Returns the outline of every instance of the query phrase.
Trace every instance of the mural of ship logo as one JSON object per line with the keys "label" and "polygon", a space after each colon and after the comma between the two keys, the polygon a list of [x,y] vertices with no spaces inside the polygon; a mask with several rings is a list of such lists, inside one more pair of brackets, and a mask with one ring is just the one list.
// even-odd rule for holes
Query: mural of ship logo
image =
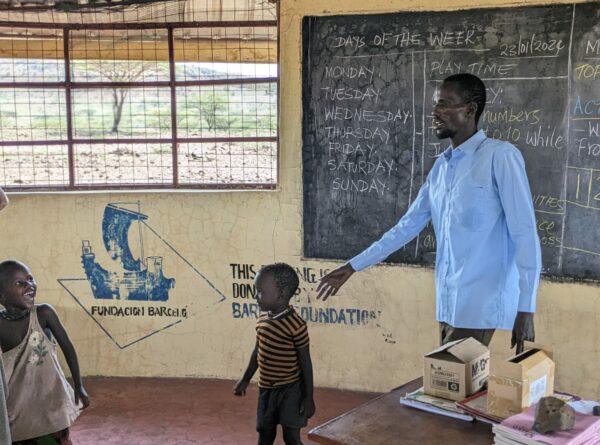
{"label": "mural of ship logo", "polygon": [[56,278],[58,282],[109,339],[121,350],[151,338],[157,334],[180,325],[190,318],[203,317],[219,309],[220,305],[227,298],[208,277],[166,238],[161,231],[151,225],[149,216],[141,212],[140,201],[107,203],[95,216],[101,223],[102,233],[96,231],[98,238],[74,239],[73,250],[74,259],[81,258],[82,267],[79,277]]}
{"label": "mural of ship logo", "polygon": [[[141,213],[139,207],[137,212],[114,204],[108,204],[104,211],[102,226],[102,231],[104,247],[112,260],[118,263],[122,269],[122,273],[112,272],[102,267],[96,260],[90,241],[82,240],[82,264],[95,299],[107,299],[149,301],[167,301],[169,297],[169,290],[175,287],[175,280],[171,278],[166,278],[163,273],[163,258],[159,256],[152,256],[144,257],[144,246],[142,234],[142,221],[148,220],[148,216]],[[139,249],[141,253],[141,258],[136,258],[133,254],[129,244],[129,231],[138,229]]]}

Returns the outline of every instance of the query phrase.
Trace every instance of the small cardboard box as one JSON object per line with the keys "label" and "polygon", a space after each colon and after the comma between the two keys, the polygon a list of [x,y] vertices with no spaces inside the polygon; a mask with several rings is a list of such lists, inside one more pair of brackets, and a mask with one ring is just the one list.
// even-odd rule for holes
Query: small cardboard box
{"label": "small cardboard box", "polygon": [[537,403],[541,397],[553,395],[555,366],[550,353],[538,348],[532,348],[506,360],[493,360],[490,367],[490,375],[488,385],[487,412],[500,418],[506,418],[522,412],[533,404]]}
{"label": "small cardboard box", "polygon": [[462,400],[483,388],[488,376],[489,352],[488,348],[473,338],[467,338],[448,343],[432,351],[424,356],[424,392],[427,394],[452,400]]}

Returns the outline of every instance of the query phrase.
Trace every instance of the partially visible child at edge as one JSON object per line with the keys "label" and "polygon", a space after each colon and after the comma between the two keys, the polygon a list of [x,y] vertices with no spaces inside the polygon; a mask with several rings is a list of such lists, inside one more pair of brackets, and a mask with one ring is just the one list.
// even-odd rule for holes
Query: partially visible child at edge
{"label": "partially visible child at edge", "polygon": [[9,204],[9,200],[6,194],[2,188],[0,188],[0,210],[4,209]]}
{"label": "partially visible child at edge", "polygon": [[256,326],[257,340],[247,368],[242,378],[235,386],[233,391],[235,395],[243,396],[255,371],[259,368],[259,395],[257,411],[257,430],[259,434],[258,445],[273,445],[276,436],[278,423],[282,425],[284,441],[286,445],[302,445],[299,430],[307,425],[307,419],[313,416],[315,409],[313,397],[313,374],[309,346],[309,338],[306,323],[288,303],[300,284],[298,276],[292,267],[282,262],[262,267],[255,279],[257,301],[262,312]]}
{"label": "partially visible child at edge", "polygon": [[[1,356],[0,354],[0,444],[10,444],[11,442],[9,425],[6,407],[6,401],[7,387]],[[2,210],[9,205],[9,200],[5,192],[0,187],[0,210]]]}
{"label": "partially visible child at edge", "polygon": [[[35,445],[39,443],[50,443],[52,438],[59,445],[72,445],[69,436],[69,429],[79,414],[79,401],[85,409],[89,404],[88,396],[82,385],[76,352],[54,309],[49,304],[35,304],[37,285],[27,266],[17,261],[8,260],[0,263],[0,303],[4,306],[4,310],[0,311],[0,343],[8,387],[7,400],[7,408],[13,445]],[[75,391],[70,387],[57,360],[56,343],[60,346],[73,377]]]}

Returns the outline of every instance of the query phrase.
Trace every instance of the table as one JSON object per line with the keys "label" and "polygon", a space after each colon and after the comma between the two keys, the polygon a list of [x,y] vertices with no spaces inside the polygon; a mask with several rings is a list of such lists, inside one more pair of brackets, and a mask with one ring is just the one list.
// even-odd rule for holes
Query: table
{"label": "table", "polygon": [[329,445],[452,445],[456,444],[481,445],[493,445],[493,436],[491,425],[481,422],[468,422],[437,415],[400,405],[399,400],[401,396],[422,386],[422,379],[419,378],[397,388],[327,422],[312,429],[308,434],[309,439],[320,444]]}

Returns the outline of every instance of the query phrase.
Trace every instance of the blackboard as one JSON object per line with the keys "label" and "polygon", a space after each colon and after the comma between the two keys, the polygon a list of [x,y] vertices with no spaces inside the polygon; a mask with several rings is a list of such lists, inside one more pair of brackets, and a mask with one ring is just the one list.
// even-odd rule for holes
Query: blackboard
{"label": "blackboard", "polygon": [[[347,260],[364,249],[398,221],[415,198],[432,164],[450,142],[437,140],[431,128],[433,92],[445,77],[462,71],[478,75],[487,85],[488,103],[479,124],[489,136],[512,142],[523,153],[531,186],[543,256],[543,272],[546,276],[600,280],[600,3],[468,10],[448,12],[412,12],[385,14],[306,17],[303,22],[303,188],[304,257]],[[417,239],[387,259],[394,263],[432,264],[436,239],[428,226]]]}

